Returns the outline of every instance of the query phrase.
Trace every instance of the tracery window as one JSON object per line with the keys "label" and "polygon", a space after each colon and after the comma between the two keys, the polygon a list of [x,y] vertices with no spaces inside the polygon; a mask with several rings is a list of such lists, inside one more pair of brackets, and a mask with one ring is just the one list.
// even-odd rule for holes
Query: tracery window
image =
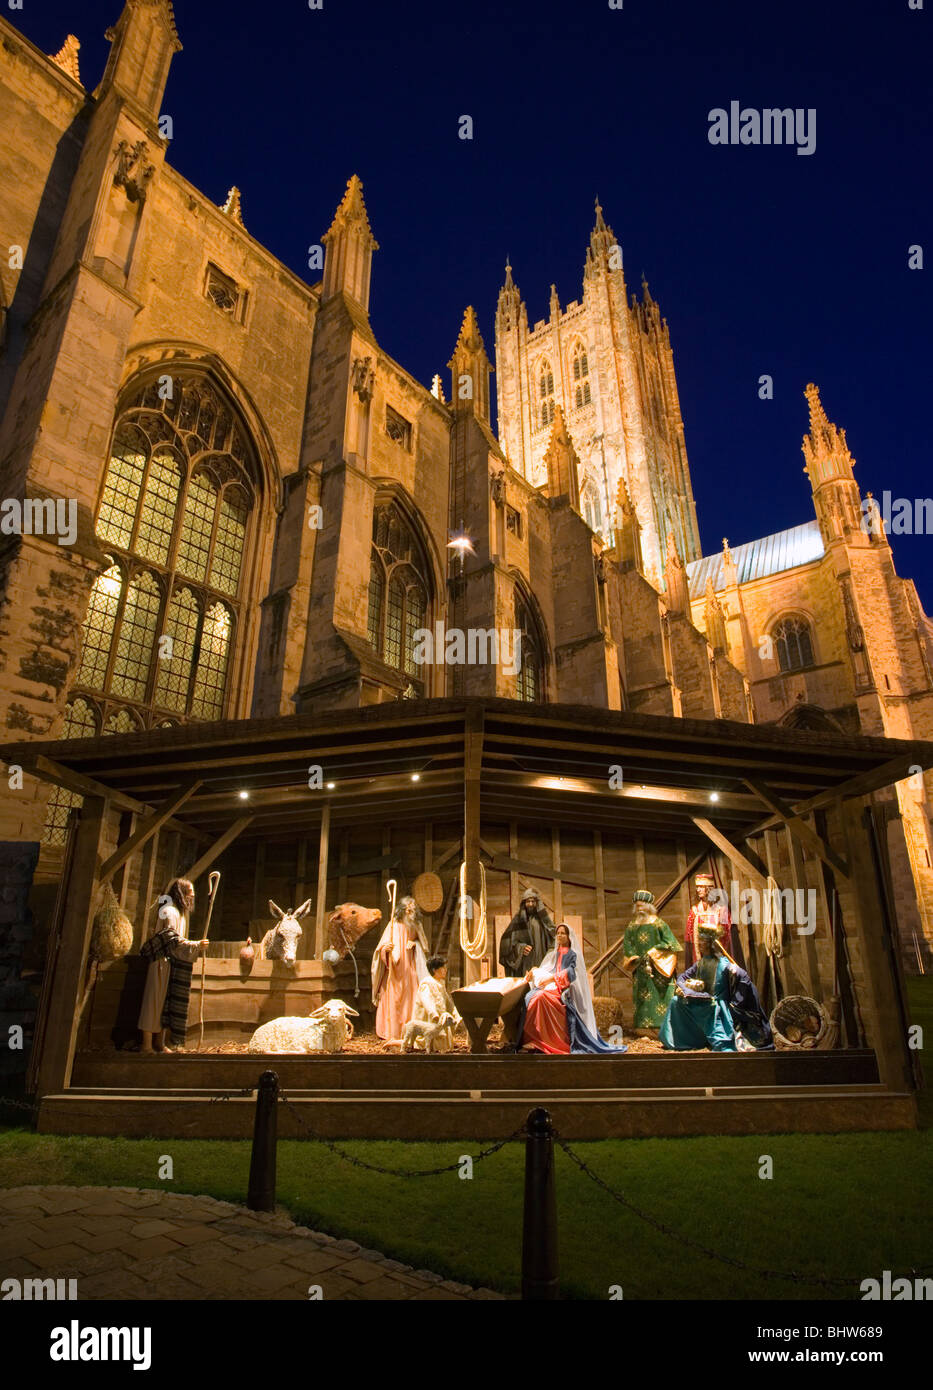
{"label": "tracery window", "polygon": [[516,699],[528,702],[542,702],[544,698],[544,645],[540,635],[538,624],[525,597],[516,589],[514,611],[515,630],[519,631],[521,660],[516,683]]}
{"label": "tracery window", "polygon": [[95,528],[112,561],[93,586],[83,627],[81,656],[75,679],[76,692],[99,698],[104,733],[165,726],[167,719],[218,719],[226,713],[228,676],[240,614],[244,568],[255,501],[255,462],[250,444],[232,409],[205,377],[191,373],[171,377],[171,396],[155,384],[140,389],[118,416]]}
{"label": "tracery window", "polygon": [[[68,818],[70,810],[81,805],[83,799],[80,795],[59,787],[53,787],[47,806],[43,838],[44,843],[60,846],[65,843]],[[59,737],[66,739],[95,736],[99,731],[97,713],[92,703],[79,697],[66,704],[64,725]]]}
{"label": "tracery window", "polygon": [[543,429],[553,422],[555,414],[554,387],[554,380],[553,371],[549,362],[545,360],[539,369],[539,387],[541,400],[540,415],[540,425]]}
{"label": "tracery window", "polygon": [[375,507],[373,522],[373,538],[368,603],[368,641],[387,665],[406,674],[419,694],[424,693],[424,668],[414,660],[416,630],[429,626],[429,602],[428,565],[414,529],[396,502],[387,501]]}
{"label": "tracery window", "polygon": [[797,617],[789,617],[781,620],[774,628],[772,632],[781,671],[792,671],[802,669],[814,665],[812,637],[810,626],[804,619]]}
{"label": "tracery window", "polygon": [[572,360],[572,369],[574,384],[574,400],[576,409],[591,403],[591,394],[590,383],[588,379],[588,358],[586,350],[580,342],[574,349]]}

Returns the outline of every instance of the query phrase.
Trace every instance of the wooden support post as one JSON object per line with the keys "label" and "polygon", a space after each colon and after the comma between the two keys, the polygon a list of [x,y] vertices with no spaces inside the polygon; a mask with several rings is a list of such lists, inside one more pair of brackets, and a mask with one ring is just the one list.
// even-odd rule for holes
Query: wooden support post
{"label": "wooden support post", "polygon": [[294,904],[299,904],[305,900],[306,896],[307,852],[308,845],[306,837],[301,836],[297,838],[296,849],[296,876],[294,894]]}
{"label": "wooden support post", "polygon": [[139,886],[138,907],[135,915],[137,932],[133,942],[136,948],[148,939],[148,922],[150,906],[155,896],[155,879],[158,863],[160,836],[158,830],[144,848]]}
{"label": "wooden support post", "polygon": [[265,884],[264,880],[265,856],[265,840],[259,840],[256,844],[254,862],[254,872],[252,918],[268,917],[268,912],[263,910]]}
{"label": "wooden support post", "polygon": [[338,887],[338,901],[342,903],[347,900],[348,884],[347,867],[349,860],[350,833],[347,829],[340,833],[339,846]]}
{"label": "wooden support post", "polygon": [[554,922],[558,923],[563,920],[562,883],[560,874],[561,866],[560,826],[552,825],[551,830],[554,906]]}
{"label": "wooden support post", "polygon": [[[518,870],[510,867],[509,872],[509,902],[510,920],[518,910],[520,903],[519,899],[520,889]],[[519,852],[518,825],[515,821],[509,823],[509,857],[513,860],[517,860]]]}
{"label": "wooden support post", "polygon": [[[464,734],[464,859],[466,864],[465,890],[475,903],[479,902],[481,890],[480,869],[480,783],[483,751],[483,710],[481,706],[469,706],[466,714]],[[469,985],[479,980],[481,973],[480,961],[471,959],[464,953],[463,983]]]}
{"label": "wooden support post", "polygon": [[326,904],[331,808],[329,803],[325,803],[323,810],[320,831],[317,888],[315,908],[314,927],[311,956],[316,957],[319,945],[323,944]]}
{"label": "wooden support post", "polygon": [[593,834],[594,868],[594,875],[596,882],[596,901],[598,944],[601,957],[606,950],[608,943],[608,930],[604,876],[603,849],[602,832],[594,829]]}
{"label": "wooden support post", "polygon": [[[801,935],[795,932],[796,943],[802,943],[802,949],[797,945],[793,955],[800,951],[801,958],[799,973],[803,976],[805,992],[811,997],[819,1001],[821,997],[818,958],[814,933]],[[809,889],[804,851],[798,838],[791,833],[789,827],[785,827],[786,842],[791,866],[792,880],[796,894],[808,895]],[[829,933],[829,926],[827,922],[827,937]]]}
{"label": "wooden support post", "polygon": [[899,994],[896,956],[897,945],[891,926],[891,905],[887,902],[866,822],[866,808],[856,801],[848,801],[841,804],[841,817],[846,839],[846,856],[852,871],[852,907],[859,939],[865,986],[865,1005],[871,1024],[871,1040],[877,1057],[880,1079],[885,1086],[894,1092],[914,1091],[914,1082],[908,1054],[903,1004]]}
{"label": "wooden support post", "polygon": [[48,1020],[38,1072],[37,1089],[40,1095],[61,1091],[69,1086],[79,1024],[79,1012],[83,997],[87,959],[97,895],[100,846],[108,805],[104,797],[85,797],[77,826],[68,887],[64,899],[64,911],[48,1006]]}

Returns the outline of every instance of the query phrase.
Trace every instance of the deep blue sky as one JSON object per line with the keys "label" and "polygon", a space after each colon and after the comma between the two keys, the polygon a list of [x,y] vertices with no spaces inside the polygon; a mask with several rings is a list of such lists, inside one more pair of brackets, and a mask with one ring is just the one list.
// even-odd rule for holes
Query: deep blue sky
{"label": "deep blue sky", "polygon": [[[376,239],[371,321],[383,347],[425,383],[446,367],[466,303],[474,303],[491,354],[495,303],[508,252],[532,322],[547,315],[549,284],[556,281],[562,304],[578,296],[596,192],[623,249],[629,286],[636,289],[643,269],[670,325],[704,551],[765,534],[813,517],[799,444],[807,422],[803,386],[815,379],[830,417],[846,429],[863,489],[914,497],[931,493],[928,426],[933,258],[930,83],[933,0],[916,13],[905,0],[627,0],[611,12],[606,0],[470,0],[326,0],[318,13],[299,0],[175,0],[183,50],[174,61],[164,105],[176,122],[171,162],[218,202],[237,182],[249,231],[307,279],[306,248],[323,234],[352,171],[361,174]],[[103,31],[119,14],[121,0],[27,0],[11,21],[46,51],[56,51],[70,29],[80,37],[83,81],[95,87],[107,54]],[[816,108],[816,153],[804,158],[789,148],[712,147],[707,140],[709,110],[737,99],[742,105]],[[933,610],[933,563],[928,536],[894,540],[897,570],[913,577]],[[763,372],[774,376],[775,400],[761,403],[756,382]],[[924,244],[928,269],[907,270],[911,243]],[[457,139],[458,116],[474,117],[473,143]]]}

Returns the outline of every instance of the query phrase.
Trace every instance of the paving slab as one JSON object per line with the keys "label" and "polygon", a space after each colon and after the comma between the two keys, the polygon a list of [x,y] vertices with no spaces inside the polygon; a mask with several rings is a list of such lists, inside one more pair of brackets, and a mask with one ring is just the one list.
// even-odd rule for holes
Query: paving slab
{"label": "paving slab", "polygon": [[0,1277],[76,1278],[78,1300],[132,1299],[137,1300],[307,1300],[309,1285],[319,1285],[325,1300],[403,1301],[492,1299],[502,1297],[487,1289],[476,1290],[424,1269],[416,1271],[348,1239],[339,1239],[298,1226],[283,1212],[258,1213],[219,1199],[149,1189],[30,1187],[0,1190]]}

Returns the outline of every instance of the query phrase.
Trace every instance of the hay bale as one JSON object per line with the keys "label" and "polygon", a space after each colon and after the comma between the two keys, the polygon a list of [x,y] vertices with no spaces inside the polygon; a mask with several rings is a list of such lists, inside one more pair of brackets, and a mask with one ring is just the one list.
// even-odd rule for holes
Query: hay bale
{"label": "hay bale", "polygon": [[624,1020],[622,1001],[609,996],[594,996],[593,1001],[594,1013],[598,1029],[602,1034],[606,1034],[611,1027],[616,1026],[622,1027]]}
{"label": "hay bale", "polygon": [[132,948],[134,933],[133,924],[120,907],[112,886],[109,882],[103,888],[101,905],[95,917],[90,948],[90,957],[101,963],[122,959]]}

